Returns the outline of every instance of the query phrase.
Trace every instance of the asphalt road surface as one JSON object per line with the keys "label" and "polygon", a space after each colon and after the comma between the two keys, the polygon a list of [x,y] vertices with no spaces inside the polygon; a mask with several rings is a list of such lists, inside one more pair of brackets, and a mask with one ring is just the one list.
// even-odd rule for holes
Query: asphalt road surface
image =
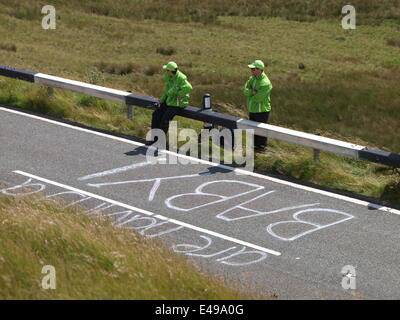
{"label": "asphalt road surface", "polygon": [[229,282],[240,285],[268,296],[274,295],[281,299],[400,299],[400,211],[378,206],[359,200],[262,175],[200,161],[183,162],[191,159],[168,152],[160,152],[156,161],[150,161],[146,154],[149,150],[138,142],[104,134],[10,109],[3,106],[0,110],[0,193],[16,196],[38,193],[49,200],[62,201],[67,206],[81,205],[89,215],[106,214],[119,226],[138,230],[144,236],[157,239],[173,251],[185,256],[203,269]]}

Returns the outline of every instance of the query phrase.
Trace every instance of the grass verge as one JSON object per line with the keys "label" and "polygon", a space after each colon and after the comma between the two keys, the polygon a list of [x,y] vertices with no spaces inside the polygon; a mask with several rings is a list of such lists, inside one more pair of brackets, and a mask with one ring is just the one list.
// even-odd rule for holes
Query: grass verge
{"label": "grass verge", "polygon": [[[0,196],[0,223],[2,227],[0,233],[0,299],[186,299],[248,299],[256,297],[247,294],[201,272],[182,257],[172,253],[158,242],[146,239],[131,230],[117,228],[106,218],[90,218],[77,209],[63,209],[52,202],[40,200],[36,197],[19,198]],[[41,285],[44,276],[41,272],[44,265],[53,265],[56,271],[56,289],[44,290]]]}

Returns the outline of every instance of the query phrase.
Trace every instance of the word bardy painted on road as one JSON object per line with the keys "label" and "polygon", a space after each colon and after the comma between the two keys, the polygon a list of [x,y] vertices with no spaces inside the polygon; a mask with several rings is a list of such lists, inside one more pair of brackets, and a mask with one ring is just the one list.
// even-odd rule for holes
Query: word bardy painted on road
{"label": "word bardy painted on road", "polygon": [[[229,179],[221,179],[214,181],[208,181],[197,186],[192,192],[177,194],[167,197],[164,202],[167,208],[186,214],[190,214],[202,208],[213,208],[213,213],[217,210],[214,206],[245,196],[251,196],[251,198],[229,208],[217,213],[215,217],[226,222],[230,222],[290,212],[296,210],[290,220],[278,221],[267,225],[265,229],[267,233],[277,239],[285,241],[293,241],[314,232],[351,220],[355,217],[348,213],[328,208],[319,207],[320,203],[304,203],[292,205],[265,211],[251,208],[252,204],[262,201],[262,207],[269,207],[268,198],[280,194],[273,190],[266,191],[264,186],[239,180]],[[184,180],[218,175],[217,171],[210,170],[205,172],[186,175],[158,177],[143,179],[134,179],[119,181],[90,183],[86,185],[93,187],[100,188],[112,186],[146,183],[153,183],[147,195],[149,202],[153,201],[160,187],[164,184]],[[78,180],[85,181],[90,179],[114,175],[123,171],[136,170],[145,166],[146,162],[96,173],[79,178]],[[320,215],[329,216],[329,223],[323,224],[308,220],[304,217],[312,215]],[[285,233],[291,236],[280,234],[279,230],[285,225]],[[303,227],[304,231],[298,232],[299,227]],[[237,192],[228,191],[233,189]],[[172,189],[171,184],[167,186]],[[261,195],[256,193],[263,192]]]}
{"label": "word bardy painted on road", "polygon": [[[175,252],[189,256],[204,259],[212,259],[214,262],[230,266],[245,266],[260,262],[266,259],[269,254],[280,256],[279,252],[254,244],[230,237],[199,227],[166,217],[71,187],[25,173],[21,171],[14,172],[29,177],[28,180],[0,190],[2,194],[13,196],[27,195],[48,191],[48,185],[69,189],[45,195],[46,200],[57,202],[59,198],[63,198],[63,203],[67,202],[66,207],[78,205],[86,207],[88,215],[102,214],[111,218],[116,226],[137,230],[141,235],[152,238],[164,236],[175,237],[171,249]],[[293,219],[281,219],[265,226],[265,235],[269,235],[276,239],[284,241],[293,241],[313,233],[347,221],[354,218],[352,214],[332,209],[319,207],[320,203],[306,203],[287,206],[266,211],[254,209],[253,203],[266,200],[274,194],[280,194],[274,190],[266,191],[264,186],[239,180],[225,179],[200,183],[192,192],[175,194],[164,199],[166,208],[185,215],[190,214],[201,208],[208,208],[221,203],[227,204],[231,201],[243,196],[251,198],[231,206],[215,214],[216,221],[228,223],[269,216],[276,217],[283,213],[289,213]],[[151,185],[147,195],[147,202],[154,200],[160,187],[167,181],[179,181],[190,178],[210,176],[211,172],[204,172],[196,174],[110,182],[88,183],[88,186],[99,188],[114,185],[146,183]],[[143,163],[132,165],[87,175],[77,180],[84,181],[96,178],[101,179],[119,173],[146,167]],[[187,240],[187,232],[199,231],[200,235],[190,236],[190,243],[176,243],[176,237]],[[314,222],[315,215],[329,215],[329,223]],[[237,245],[226,246],[227,240]],[[228,195],[221,190],[232,190]],[[146,190],[141,187],[134,190]],[[268,207],[268,203],[264,203],[263,207]],[[213,176],[219,174],[214,172]]]}

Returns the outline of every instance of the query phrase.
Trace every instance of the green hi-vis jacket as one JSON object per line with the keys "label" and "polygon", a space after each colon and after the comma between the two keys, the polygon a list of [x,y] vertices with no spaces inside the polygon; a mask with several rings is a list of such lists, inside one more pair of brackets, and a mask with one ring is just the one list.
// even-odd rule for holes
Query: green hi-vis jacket
{"label": "green hi-vis jacket", "polygon": [[187,78],[183,73],[178,70],[174,76],[170,76],[166,71],[163,75],[163,78],[165,82],[164,91],[162,96],[160,99],[161,103],[165,102],[168,106],[172,106],[185,107],[189,104],[190,92],[192,91],[192,87]]}
{"label": "green hi-vis jacket", "polygon": [[[270,81],[264,72],[257,79],[255,76],[251,76],[248,81],[247,81],[243,90],[244,93],[247,97],[247,108],[250,113],[255,113],[268,112],[271,110],[270,95],[271,91],[273,87]],[[253,96],[252,92],[256,91],[258,93]]]}

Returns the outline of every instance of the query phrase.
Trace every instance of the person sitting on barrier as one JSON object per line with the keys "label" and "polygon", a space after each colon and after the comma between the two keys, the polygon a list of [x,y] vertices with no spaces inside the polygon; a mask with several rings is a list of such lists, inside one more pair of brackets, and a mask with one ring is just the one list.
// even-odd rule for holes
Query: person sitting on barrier
{"label": "person sitting on barrier", "polygon": [[[169,123],[178,112],[189,104],[190,93],[192,90],[192,86],[187,79],[187,76],[182,73],[178,68],[178,66],[175,62],[171,61],[163,66],[164,72],[163,76],[164,82],[164,91],[159,101],[160,103],[157,109],[153,112],[151,128],[154,129],[161,129],[167,134],[169,127]],[[148,145],[152,144],[156,141],[152,138],[153,140],[145,142]]]}
{"label": "person sitting on barrier", "polygon": [[[271,110],[270,94],[273,87],[270,80],[264,72],[264,63],[260,60],[256,60],[251,64],[247,66],[251,69],[252,76],[248,79],[242,91],[247,98],[247,107],[249,114],[249,119],[257,122],[268,123],[269,114]],[[254,135],[254,149],[257,151],[263,151],[267,145],[267,138],[265,137]]]}

